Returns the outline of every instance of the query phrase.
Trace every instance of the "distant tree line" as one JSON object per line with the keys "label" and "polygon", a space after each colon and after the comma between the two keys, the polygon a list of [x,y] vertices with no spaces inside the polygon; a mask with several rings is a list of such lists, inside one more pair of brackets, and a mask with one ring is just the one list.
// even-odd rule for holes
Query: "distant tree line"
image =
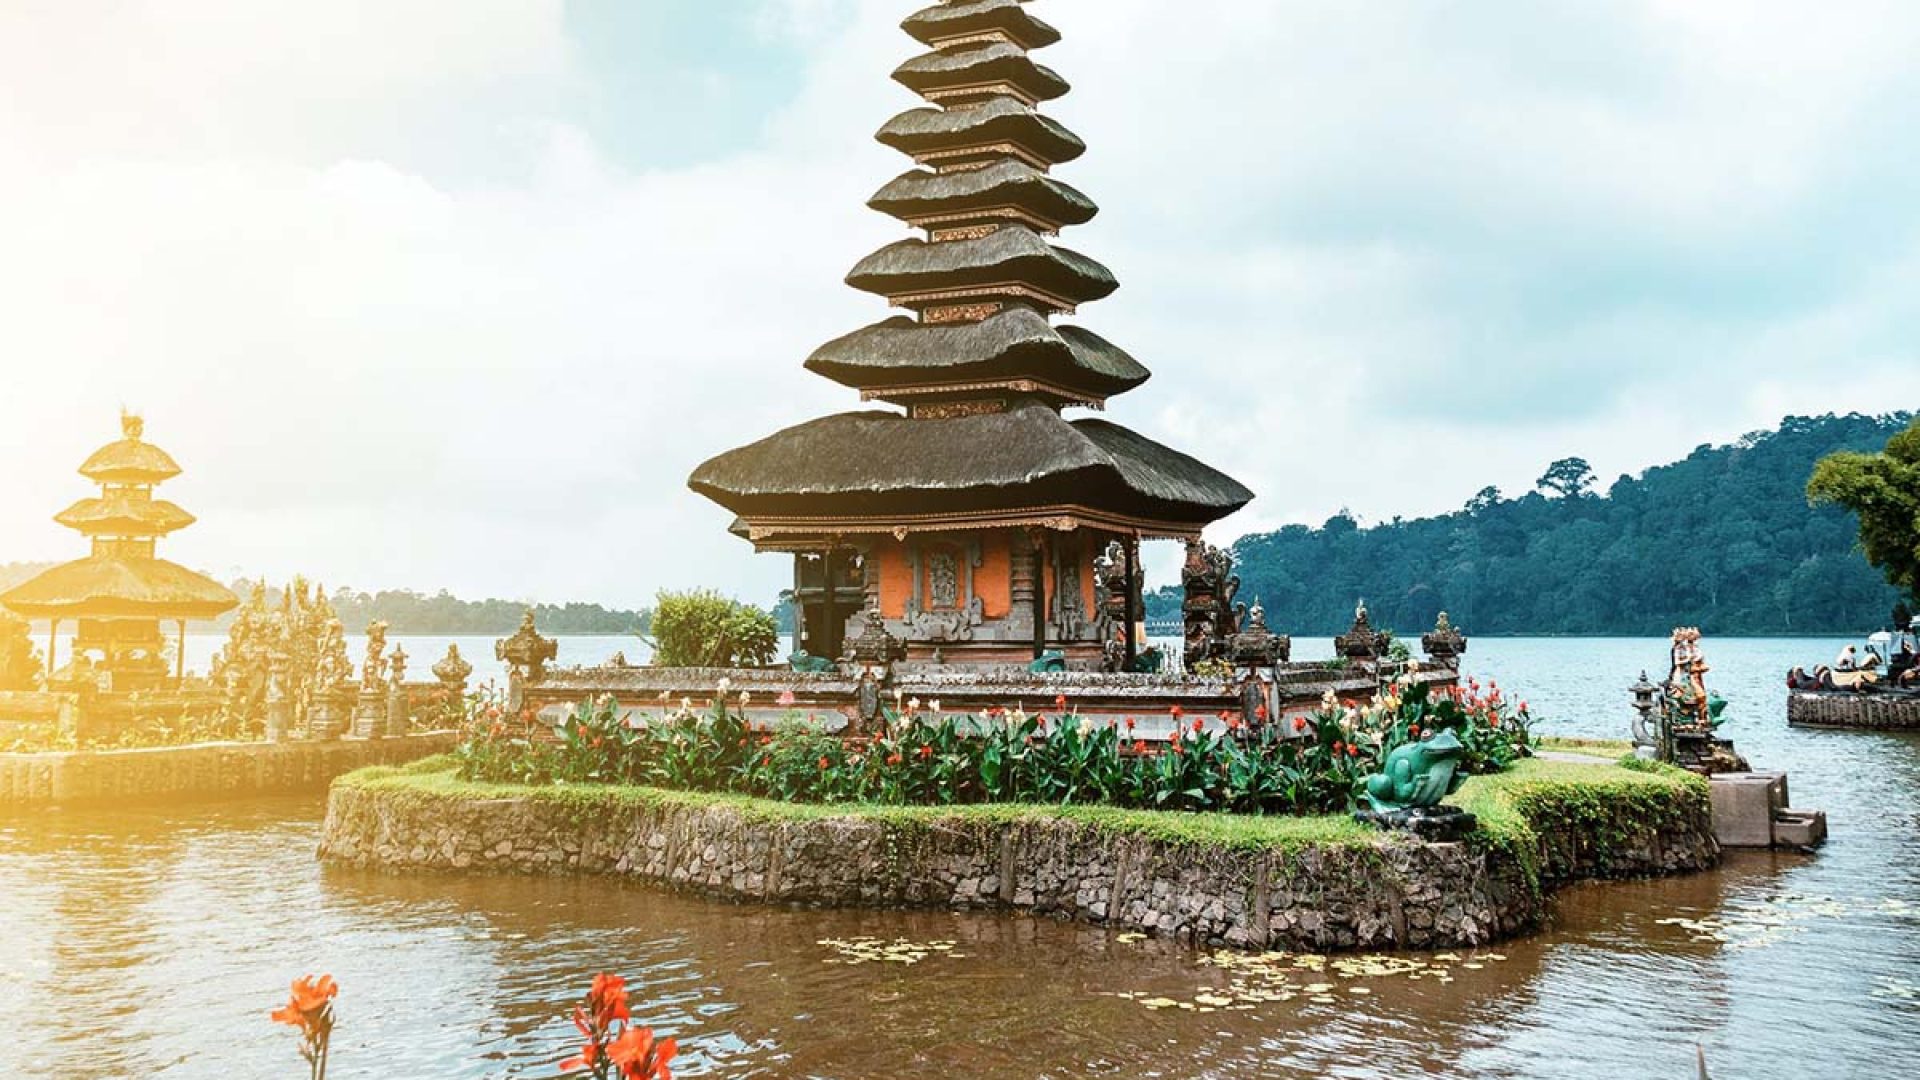
{"label": "distant tree line", "polygon": [[[341,587],[328,597],[348,631],[356,633],[375,620],[387,621],[392,633],[418,635],[511,634],[518,626],[523,613],[531,607],[541,632],[548,635],[616,635],[648,632],[650,612],[610,609],[590,603],[536,604],[504,599],[462,600],[443,590],[430,595],[408,590],[383,590],[371,593]],[[230,585],[243,598],[253,590],[254,582],[243,578]],[[269,585],[269,600],[277,603],[281,588]]]}
{"label": "distant tree line", "polygon": [[[1875,452],[1915,419],[1911,412],[1882,416],[1788,417],[1777,430],[1752,433],[1727,446],[1702,445],[1682,461],[1619,478],[1601,495],[1588,462],[1571,456],[1550,464],[1532,492],[1513,499],[1488,486],[1452,514],[1365,527],[1344,511],[1317,528],[1298,525],[1245,537],[1233,545],[1245,601],[1262,600],[1275,627],[1311,636],[1338,633],[1350,624],[1356,599],[1366,599],[1376,622],[1409,631],[1430,627],[1441,610],[1469,632],[1488,634],[1662,634],[1677,625],[1699,625],[1711,633],[1748,635],[1854,633],[1878,627],[1902,596],[1861,554],[1856,517],[1839,505],[1809,503],[1807,484],[1817,461],[1838,451]],[[1174,586],[1149,597],[1150,616],[1176,617],[1181,596]]]}

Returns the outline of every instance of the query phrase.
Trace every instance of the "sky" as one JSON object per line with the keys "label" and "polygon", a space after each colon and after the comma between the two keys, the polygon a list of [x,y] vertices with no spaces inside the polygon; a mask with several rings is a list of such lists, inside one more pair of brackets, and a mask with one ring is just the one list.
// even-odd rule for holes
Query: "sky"
{"label": "sky", "polygon": [[[659,589],[707,585],[763,602],[790,580],[790,564],[725,534],[730,515],[684,487],[699,461],[811,417],[861,407],[855,394],[800,368],[817,345],[890,314],[840,281],[855,261],[904,232],[863,202],[909,163],[870,140],[881,122],[917,101],[887,75],[920,48],[896,28],[916,0],[10,0],[0,23],[0,561],[77,557],[83,542],[49,518],[90,489],[73,471],[132,408],[187,471],[160,492],[201,517],[161,553],[220,576],[301,574],[334,584],[639,607]],[[1697,0],[1349,3],[1334,0],[1037,0],[1066,40],[1040,57],[1076,86],[1048,109],[1092,148],[1057,174],[1101,203],[1102,216],[1062,240],[1114,269],[1123,288],[1077,317],[1157,373],[1108,415],[1235,474],[1259,497],[1208,535],[1218,541],[1349,510],[1367,522],[1453,510],[1489,483],[1518,495],[1557,457],[1583,455],[1607,481],[1799,415],[1920,405],[1920,63],[1920,5]],[[1175,553],[1148,558],[1164,582]]]}

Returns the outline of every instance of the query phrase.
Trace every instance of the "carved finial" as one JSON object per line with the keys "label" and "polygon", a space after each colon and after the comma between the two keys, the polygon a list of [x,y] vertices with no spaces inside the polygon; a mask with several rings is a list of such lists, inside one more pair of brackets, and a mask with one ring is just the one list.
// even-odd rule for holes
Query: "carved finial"
{"label": "carved finial", "polygon": [[121,416],[121,427],[124,437],[131,441],[138,441],[142,438],[144,430],[144,420],[137,414],[127,411],[123,408]]}

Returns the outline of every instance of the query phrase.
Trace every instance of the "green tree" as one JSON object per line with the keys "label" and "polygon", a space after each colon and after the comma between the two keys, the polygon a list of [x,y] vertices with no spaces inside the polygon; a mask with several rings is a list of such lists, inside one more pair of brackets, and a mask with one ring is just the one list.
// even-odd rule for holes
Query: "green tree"
{"label": "green tree", "polygon": [[1536,488],[1569,499],[1576,498],[1589,494],[1596,481],[1596,477],[1589,463],[1584,458],[1570,457],[1554,461],[1536,482]]}
{"label": "green tree", "polygon": [[653,662],[660,667],[717,668],[771,664],[778,648],[778,622],[772,613],[728,598],[710,589],[684,592],[660,592],[652,617],[652,632],[655,651]]}
{"label": "green tree", "polygon": [[1880,453],[1837,452],[1818,461],[1807,486],[1807,495],[1812,503],[1833,503],[1852,511],[1858,519],[1859,543],[1869,562],[1882,571],[1890,583],[1910,596],[1920,596],[1920,420],[1890,438]]}

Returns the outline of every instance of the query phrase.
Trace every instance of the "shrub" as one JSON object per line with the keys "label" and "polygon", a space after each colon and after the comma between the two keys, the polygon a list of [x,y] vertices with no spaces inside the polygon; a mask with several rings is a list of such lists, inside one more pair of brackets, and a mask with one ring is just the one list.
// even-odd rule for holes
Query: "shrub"
{"label": "shrub", "polygon": [[1052,717],[994,710],[983,716],[956,716],[912,708],[886,715],[882,732],[853,738],[830,733],[814,719],[791,715],[773,731],[755,731],[721,691],[704,711],[687,701],[654,715],[624,714],[612,699],[582,704],[549,734],[529,716],[505,720],[496,704],[480,704],[455,755],[464,779],[531,784],[635,784],[690,791],[739,793],[794,802],[941,805],[984,803],[1095,804],[1165,810],[1223,810],[1245,814],[1323,812],[1353,808],[1369,775],[1392,750],[1431,731],[1454,730],[1466,749],[1462,766],[1466,772],[1498,772],[1528,752],[1528,716],[1505,707],[1497,690],[1434,694],[1425,686],[1395,682],[1376,700],[1364,705],[1328,699],[1311,720],[1247,726],[1230,713],[1215,727],[1175,710],[1176,737],[1158,744],[1135,739],[1133,720],[1099,722],[1074,714],[1060,698]]}
{"label": "shrub", "polygon": [[655,651],[653,661],[657,666],[708,668],[771,664],[777,654],[779,625],[771,613],[725,597],[709,589],[686,592],[659,592],[651,626]]}

